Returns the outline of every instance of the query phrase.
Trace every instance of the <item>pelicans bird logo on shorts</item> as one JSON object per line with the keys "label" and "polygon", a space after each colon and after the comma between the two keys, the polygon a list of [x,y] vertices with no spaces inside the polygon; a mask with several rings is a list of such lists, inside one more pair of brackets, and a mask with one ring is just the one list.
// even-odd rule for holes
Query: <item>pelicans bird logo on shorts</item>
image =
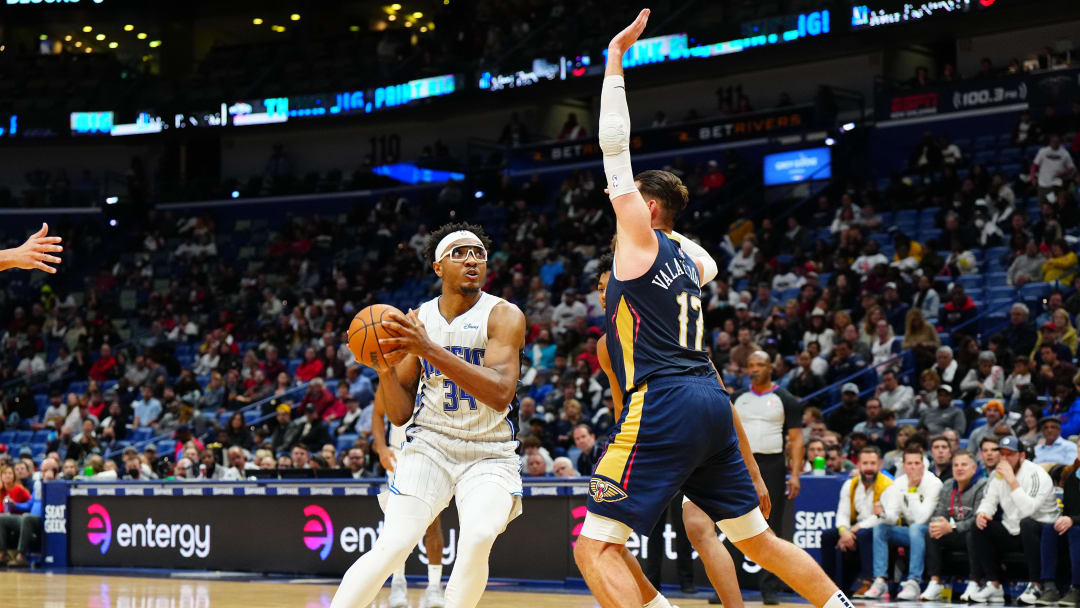
{"label": "pelicans bird logo on shorts", "polygon": [[590,479],[590,493],[596,502],[618,502],[628,497],[625,491],[617,485],[610,482],[595,478]]}

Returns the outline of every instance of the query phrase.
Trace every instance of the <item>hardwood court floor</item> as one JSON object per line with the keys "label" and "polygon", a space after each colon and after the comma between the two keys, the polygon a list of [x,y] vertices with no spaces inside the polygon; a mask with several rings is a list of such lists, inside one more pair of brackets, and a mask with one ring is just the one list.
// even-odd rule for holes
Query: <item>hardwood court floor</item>
{"label": "hardwood court floor", "polygon": [[[314,584],[302,579],[296,582],[246,582],[222,580],[198,580],[181,573],[184,578],[145,578],[91,574],[74,574],[0,571],[0,606],[18,608],[323,608],[329,607],[337,583]],[[483,608],[592,608],[596,605],[591,595],[567,593],[533,593],[488,590],[478,605]],[[679,599],[673,601],[681,608],[709,606],[702,593],[700,599]],[[420,603],[422,588],[412,588],[409,595],[411,608],[423,608]],[[389,590],[388,586],[380,592],[375,605],[379,608],[386,608]],[[807,604],[783,604],[780,608],[807,608]],[[760,608],[760,602],[746,602],[746,608]]]}

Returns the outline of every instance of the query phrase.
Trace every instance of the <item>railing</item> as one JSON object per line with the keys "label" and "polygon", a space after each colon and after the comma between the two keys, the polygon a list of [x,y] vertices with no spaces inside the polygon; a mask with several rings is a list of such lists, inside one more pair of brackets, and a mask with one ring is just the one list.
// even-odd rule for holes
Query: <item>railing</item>
{"label": "railing", "polygon": [[[878,369],[884,369],[897,362],[903,363],[903,353],[911,351],[909,349],[900,354],[882,363],[874,365],[869,365],[865,368],[851,375],[831,384],[800,399],[800,403],[805,403],[814,399],[822,395],[826,396],[837,387],[849,382],[853,381],[857,378],[871,372],[876,373]],[[834,405],[823,411],[826,413],[838,407]]]}

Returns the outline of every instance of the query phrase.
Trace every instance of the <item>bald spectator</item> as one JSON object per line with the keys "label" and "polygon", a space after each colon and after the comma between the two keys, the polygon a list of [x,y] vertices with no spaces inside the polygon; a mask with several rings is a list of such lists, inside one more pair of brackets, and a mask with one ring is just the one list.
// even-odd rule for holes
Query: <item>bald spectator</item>
{"label": "bald spectator", "polygon": [[572,478],[580,476],[575,469],[571,460],[566,457],[557,457],[554,461],[554,476],[561,478]]}

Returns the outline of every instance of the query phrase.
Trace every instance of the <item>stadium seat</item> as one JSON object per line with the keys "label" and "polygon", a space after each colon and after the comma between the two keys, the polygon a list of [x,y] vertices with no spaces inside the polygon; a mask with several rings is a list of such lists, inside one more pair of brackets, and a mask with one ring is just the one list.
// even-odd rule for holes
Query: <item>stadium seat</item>
{"label": "stadium seat", "polygon": [[242,413],[245,424],[250,425],[254,424],[257,419],[261,417],[261,411],[257,409],[249,409],[242,412]]}
{"label": "stadium seat", "polygon": [[33,435],[33,431],[15,431],[14,436],[12,442],[15,446],[21,446],[29,443]]}
{"label": "stadium seat", "polygon": [[13,446],[15,442],[15,431],[4,431],[0,433],[0,442],[6,445]]}
{"label": "stadium seat", "polygon": [[346,433],[339,436],[336,442],[336,447],[339,453],[350,448],[357,440],[359,436],[355,434]]}
{"label": "stadium seat", "polygon": [[897,420],[898,426],[918,426],[919,422],[920,422],[918,418],[902,418]]}
{"label": "stadium seat", "polygon": [[1041,283],[1027,283],[1020,288],[1020,298],[1026,301],[1035,301],[1047,297],[1053,289],[1049,283],[1039,282]]}
{"label": "stadium seat", "polygon": [[154,435],[154,429],[149,427],[141,427],[131,431],[130,436],[132,442],[139,443],[149,440]]}

